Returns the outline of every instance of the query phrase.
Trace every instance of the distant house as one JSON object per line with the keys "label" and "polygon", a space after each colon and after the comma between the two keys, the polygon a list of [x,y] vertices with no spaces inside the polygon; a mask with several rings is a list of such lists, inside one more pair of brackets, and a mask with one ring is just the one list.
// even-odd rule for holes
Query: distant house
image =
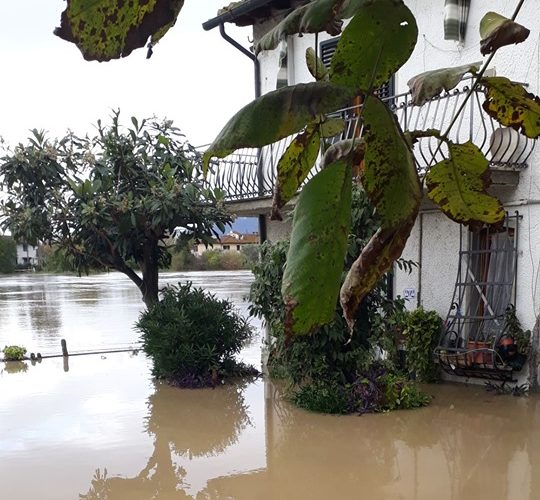
{"label": "distant house", "polygon": [[38,247],[24,243],[17,243],[16,249],[17,253],[17,266],[30,267],[38,265]]}
{"label": "distant house", "polygon": [[[259,244],[259,233],[250,233],[244,234],[234,231],[228,233],[223,235],[213,243],[213,249],[222,250],[231,250],[240,252],[242,248],[248,245],[255,245]],[[193,246],[192,254],[202,255],[207,249],[205,245],[201,243]]]}

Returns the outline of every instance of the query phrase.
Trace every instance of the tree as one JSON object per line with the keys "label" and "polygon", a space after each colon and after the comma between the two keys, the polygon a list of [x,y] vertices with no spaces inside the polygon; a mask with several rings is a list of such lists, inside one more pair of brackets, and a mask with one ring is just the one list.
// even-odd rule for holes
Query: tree
{"label": "tree", "polygon": [[16,248],[16,244],[13,238],[9,236],[0,236],[0,273],[10,273],[14,271],[16,267],[17,255]]}
{"label": "tree", "polygon": [[[88,272],[89,268],[114,269],[125,274],[138,286],[147,307],[158,301],[158,270],[170,264],[173,233],[182,241],[193,239],[207,243],[231,220],[223,206],[221,193],[210,189],[202,177],[198,154],[171,121],[141,120],[132,119],[132,128],[123,129],[119,124],[119,113],[114,113],[111,126],[104,127],[99,121],[96,137],[81,139],[70,134],[60,140],[49,141],[43,132],[34,131],[27,145],[21,144],[3,158],[0,167],[0,177],[9,197],[0,205],[3,228],[9,228],[14,238],[33,243],[39,240],[54,245],[65,253],[79,272]],[[139,268],[142,276],[135,271]]]}

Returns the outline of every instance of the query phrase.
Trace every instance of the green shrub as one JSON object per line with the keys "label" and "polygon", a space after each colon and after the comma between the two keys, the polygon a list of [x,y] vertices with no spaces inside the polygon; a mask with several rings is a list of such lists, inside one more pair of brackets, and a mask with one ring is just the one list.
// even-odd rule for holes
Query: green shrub
{"label": "green shrub", "polygon": [[241,248],[241,252],[246,258],[247,263],[250,267],[256,264],[259,259],[260,248],[260,244],[250,244],[248,245],[243,245]]}
{"label": "green shrub", "polygon": [[21,346],[13,345],[11,346],[7,346],[3,349],[4,359],[7,361],[20,361],[24,359],[27,349]]}
{"label": "green shrub", "polygon": [[291,397],[291,401],[299,407],[307,410],[321,413],[338,414],[342,414],[347,413],[347,397],[343,387],[335,383],[315,382],[316,383],[301,386],[295,391]]}
{"label": "green shrub", "polygon": [[235,270],[244,269],[248,268],[247,261],[244,255],[240,252],[232,250],[224,250],[219,255],[220,265],[220,269],[229,270]]}
{"label": "green shrub", "polygon": [[213,295],[201,289],[193,288],[190,284],[167,287],[163,293],[163,299],[149,310],[142,313],[136,327],[142,334],[143,349],[153,360],[153,374],[159,378],[165,378],[182,386],[201,386],[214,384],[226,377],[245,373],[244,367],[235,361],[234,357],[251,337],[252,331],[246,321],[234,310],[230,301],[218,299]]}
{"label": "green shrub", "polygon": [[0,236],[0,273],[11,273],[15,271],[17,262],[17,257],[16,244],[13,238],[9,236]]}
{"label": "green shrub", "polygon": [[427,311],[422,308],[418,308],[407,315],[404,334],[406,353],[406,362],[408,370],[415,373],[418,380],[425,382],[434,382],[440,379],[439,367],[434,360],[433,352],[439,340],[443,322],[439,315],[434,311]]}
{"label": "green shrub", "polygon": [[[283,326],[285,310],[281,294],[281,284],[289,242],[281,241],[274,244],[266,242],[261,246],[261,259],[252,267],[255,278],[250,291],[250,313],[264,319],[270,329],[272,340],[269,356],[268,367],[271,376],[288,381],[288,395],[295,404],[308,410],[336,413],[379,411],[386,409],[384,397],[387,385],[381,378],[383,374],[399,374],[397,348],[402,339],[406,314],[403,300],[390,300],[386,294],[387,282],[382,279],[364,300],[358,310],[353,336],[350,335],[341,307],[337,303],[334,320],[311,335],[286,339]],[[375,217],[366,197],[361,189],[353,189],[353,217],[351,233],[349,237],[346,268],[350,267],[363,246],[377,228]],[[415,385],[407,382],[405,392]],[[381,352],[386,355],[384,360],[379,359]]]}

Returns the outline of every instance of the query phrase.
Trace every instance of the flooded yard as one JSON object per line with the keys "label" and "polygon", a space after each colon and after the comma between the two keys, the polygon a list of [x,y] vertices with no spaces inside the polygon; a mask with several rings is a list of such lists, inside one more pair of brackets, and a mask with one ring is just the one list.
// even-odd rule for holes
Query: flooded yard
{"label": "flooded yard", "polygon": [[[425,387],[435,398],[430,408],[359,417],[318,415],[292,407],[281,398],[279,387],[265,380],[204,390],[179,390],[151,380],[150,363],[142,353],[72,357],[66,366],[61,359],[46,360],[33,366],[29,363],[0,365],[0,498],[8,500],[45,499],[55,500],[240,499],[329,499],[478,500],[483,499],[532,500],[540,497],[540,398],[533,394],[527,398],[502,397],[486,393],[483,388],[446,385]],[[22,343],[34,351],[55,352],[62,336],[78,349],[135,343],[138,335],[131,328],[142,306],[136,288],[116,275],[90,277],[85,279],[28,275],[14,282],[0,278],[0,343]],[[164,276],[169,281],[190,279],[222,296],[230,296],[245,313],[247,304],[243,300],[251,279],[249,273],[193,273]],[[242,352],[243,359],[256,364],[260,360],[260,338]]]}

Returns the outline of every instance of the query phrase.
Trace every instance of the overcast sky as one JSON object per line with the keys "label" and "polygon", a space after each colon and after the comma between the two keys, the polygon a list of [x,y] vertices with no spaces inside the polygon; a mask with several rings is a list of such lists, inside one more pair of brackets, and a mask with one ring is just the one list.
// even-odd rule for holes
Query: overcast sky
{"label": "overcast sky", "polygon": [[[218,9],[229,2],[225,0],[187,0],[176,24],[155,48],[151,60],[146,59],[146,49],[139,49],[123,60],[101,63],[84,61],[77,47],[53,35],[65,5],[64,0],[30,0],[14,1],[0,0],[0,45],[2,57],[2,72],[0,76],[0,134],[10,145],[24,140],[31,128],[46,129],[53,136],[61,135],[69,128],[80,134],[90,131],[98,118],[107,119],[112,108],[120,108],[126,124],[132,115],[139,117],[154,115],[173,119],[195,147],[210,142],[233,113],[253,98],[253,63],[222,39],[217,28],[206,33],[200,24],[216,15]],[[228,32],[245,46],[249,46],[250,29],[228,25]]]}

